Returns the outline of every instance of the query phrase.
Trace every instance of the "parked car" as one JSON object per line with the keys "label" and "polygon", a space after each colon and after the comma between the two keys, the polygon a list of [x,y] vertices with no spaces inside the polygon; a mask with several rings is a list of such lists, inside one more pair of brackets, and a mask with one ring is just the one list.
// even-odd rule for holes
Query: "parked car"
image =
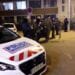
{"label": "parked car", "polygon": [[0,38],[0,75],[41,75],[47,70],[46,59],[46,52],[43,46],[40,45],[40,44],[33,40],[25,37],[21,37],[12,31],[2,26],[0,26],[0,35],[1,33]]}
{"label": "parked car", "polygon": [[17,32],[17,29],[15,24],[13,23],[4,23],[3,26],[15,32]]}

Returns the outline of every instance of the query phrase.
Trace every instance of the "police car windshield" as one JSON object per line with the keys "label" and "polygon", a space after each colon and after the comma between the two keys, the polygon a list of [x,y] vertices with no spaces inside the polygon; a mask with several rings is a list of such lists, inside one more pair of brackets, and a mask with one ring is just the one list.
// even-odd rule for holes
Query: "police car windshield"
{"label": "police car windshield", "polygon": [[5,28],[3,28],[1,32],[0,30],[0,43],[3,43],[15,40],[19,38],[20,36],[16,34],[10,30]]}

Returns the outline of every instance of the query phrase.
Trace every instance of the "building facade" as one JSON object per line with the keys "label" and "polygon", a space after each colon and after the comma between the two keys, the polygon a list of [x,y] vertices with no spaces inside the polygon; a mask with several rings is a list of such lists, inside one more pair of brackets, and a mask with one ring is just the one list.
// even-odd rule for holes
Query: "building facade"
{"label": "building facade", "polygon": [[66,16],[69,20],[70,22],[70,18],[74,17],[75,15],[75,4],[74,6],[75,0],[0,0],[0,17],[6,21],[7,23],[7,21],[10,22],[9,20],[11,20],[13,22],[14,20],[15,23],[19,23],[17,22],[21,21],[22,18],[28,15],[29,10],[28,10],[31,6],[32,10],[32,16],[39,16],[37,15],[46,16],[44,15],[57,16],[62,22]]}
{"label": "building facade", "polygon": [[75,18],[75,0],[71,0],[71,4],[70,2],[71,8],[70,9],[71,11],[70,16],[71,14],[71,18]]}
{"label": "building facade", "polygon": [[62,20],[66,17],[69,19],[70,17],[70,0],[57,0],[58,12],[57,16]]}
{"label": "building facade", "polygon": [[7,20],[9,23],[9,20],[14,21],[16,22],[14,23],[16,23],[21,20],[21,18],[28,15],[29,11],[29,10],[27,9],[32,8],[32,16],[45,15],[56,15],[58,13],[57,0],[0,0],[0,18],[1,16],[3,20],[4,19],[7,23]]}

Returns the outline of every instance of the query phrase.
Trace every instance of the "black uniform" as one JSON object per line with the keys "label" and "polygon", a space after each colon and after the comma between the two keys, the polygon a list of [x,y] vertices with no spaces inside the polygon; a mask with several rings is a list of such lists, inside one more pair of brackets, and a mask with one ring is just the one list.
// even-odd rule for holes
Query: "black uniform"
{"label": "black uniform", "polygon": [[27,19],[25,18],[22,23],[21,26],[23,33],[25,37],[31,38],[31,32],[32,30],[29,24]]}
{"label": "black uniform", "polygon": [[68,19],[66,17],[64,20],[64,31],[67,32],[68,30]]}
{"label": "black uniform", "polygon": [[52,25],[52,21],[49,16],[48,18],[46,18],[44,23],[45,23],[46,36],[46,41],[50,40],[49,39],[51,29]]}
{"label": "black uniform", "polygon": [[52,20],[52,28],[51,26],[52,34],[52,38],[55,38],[55,20]]}
{"label": "black uniform", "polygon": [[59,35],[60,27],[60,22],[57,18],[55,21],[55,27],[56,35]]}

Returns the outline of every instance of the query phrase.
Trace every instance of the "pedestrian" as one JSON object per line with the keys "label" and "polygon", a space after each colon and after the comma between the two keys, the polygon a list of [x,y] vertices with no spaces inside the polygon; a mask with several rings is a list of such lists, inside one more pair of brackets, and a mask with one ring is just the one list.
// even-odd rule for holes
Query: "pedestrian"
{"label": "pedestrian", "polygon": [[37,18],[36,21],[35,34],[35,40],[38,41],[39,41],[39,40],[41,37],[42,36],[41,33],[42,25],[41,27],[42,23],[41,25],[41,19]]}
{"label": "pedestrian", "polygon": [[51,28],[52,32],[52,39],[55,38],[55,18],[52,18],[52,26]]}
{"label": "pedestrian", "polygon": [[21,26],[23,33],[25,37],[31,38],[31,27],[28,22],[28,19],[26,18],[24,18],[21,24]]}
{"label": "pedestrian", "polygon": [[49,17],[47,18],[43,21],[44,31],[43,30],[46,40],[47,41],[48,41],[50,37],[49,38],[51,29],[52,23],[51,18]]}
{"label": "pedestrian", "polygon": [[65,18],[64,21],[64,32],[67,32],[68,30],[68,23],[69,23],[67,18]]}
{"label": "pedestrian", "polygon": [[32,18],[30,23],[32,31],[31,32],[32,39],[36,40],[35,39],[35,35],[36,29],[36,18],[33,19]]}
{"label": "pedestrian", "polygon": [[56,18],[55,21],[55,27],[56,35],[59,35],[60,29],[60,22],[58,18]]}

